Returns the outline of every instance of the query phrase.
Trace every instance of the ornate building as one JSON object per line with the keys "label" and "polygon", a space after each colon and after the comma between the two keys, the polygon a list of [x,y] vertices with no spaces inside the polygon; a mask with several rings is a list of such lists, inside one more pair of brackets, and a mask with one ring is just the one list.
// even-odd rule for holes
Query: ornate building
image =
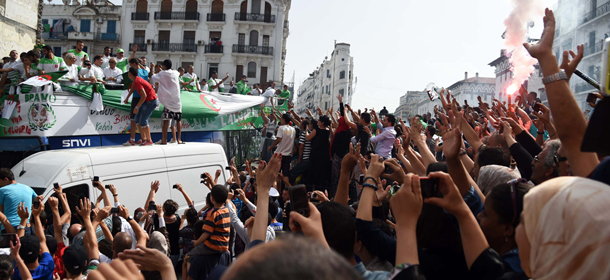
{"label": "ornate building", "polygon": [[270,79],[276,81],[279,87],[283,79],[283,70],[286,51],[286,40],[288,36],[288,18],[291,0],[166,0],[124,0],[122,16],[124,22],[122,30],[123,38],[120,46],[129,52],[134,44],[138,45],[138,56],[145,56],[149,62],[158,62],[168,59],[172,60],[175,68],[194,65],[195,73],[201,77],[209,78],[212,72],[217,71],[222,79],[227,71],[236,82],[243,75],[247,75],[249,85],[256,83],[266,84]]}
{"label": "ornate building", "polygon": [[[508,56],[506,54],[506,50],[502,49],[500,57],[489,63],[490,66],[495,67],[495,98],[501,101],[507,101],[508,97],[506,89],[512,82],[513,73],[511,67]],[[531,76],[526,81],[524,84],[528,91],[529,92],[536,92],[543,103],[548,104],[545,89],[542,80],[542,74],[538,64],[535,64],[535,69]],[[516,100],[513,96],[512,101]]]}
{"label": "ornate building", "polygon": [[295,107],[295,111],[299,114],[305,113],[306,109],[314,110],[319,107],[324,111],[331,108],[338,109],[339,103],[336,97],[340,93],[343,97],[344,104],[351,104],[353,93],[353,58],[350,54],[350,45],[345,43],[336,43],[330,59],[326,58],[317,70],[311,73],[307,79],[302,83],[297,92],[297,101]]}
{"label": "ornate building", "polygon": [[64,5],[45,4],[43,9],[42,22],[43,28],[42,37],[47,45],[53,47],[55,56],[61,56],[62,53],[74,48],[77,40],[82,40],[85,45],[84,51],[89,54],[91,60],[95,55],[103,53],[103,49],[107,46],[112,49],[112,54],[115,55],[117,50],[120,46],[121,33],[120,32],[122,6],[116,6],[109,1],[99,0],[89,4],[82,4],[77,1],[64,0]]}
{"label": "ornate building", "polygon": [[39,12],[39,0],[0,0],[0,39],[0,52],[3,57],[8,56],[11,50],[16,50],[20,53],[26,51],[32,50],[36,43],[38,26]]}

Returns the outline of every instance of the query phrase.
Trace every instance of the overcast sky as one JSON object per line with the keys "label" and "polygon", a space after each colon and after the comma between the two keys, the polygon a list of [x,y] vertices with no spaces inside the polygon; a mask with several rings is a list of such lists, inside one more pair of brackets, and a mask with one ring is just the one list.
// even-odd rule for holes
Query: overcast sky
{"label": "overcast sky", "polygon": [[[354,61],[354,74],[358,81],[352,103],[355,108],[373,107],[378,110],[385,106],[392,113],[398,105],[400,96],[411,90],[423,90],[430,81],[446,87],[463,78],[465,70],[473,77],[477,71],[483,77],[494,77],[493,68],[487,64],[499,57],[503,44],[501,36],[505,29],[503,22],[512,8],[510,0],[440,0],[424,1],[402,0],[367,1],[361,0],[293,0],[289,16],[290,34],[288,38],[285,74],[285,81],[289,82],[295,72],[296,88],[332,52],[334,41],[349,43]],[[531,37],[539,37],[542,21],[538,19]],[[120,5],[123,1],[111,1]],[[62,0],[52,0],[59,4]]]}

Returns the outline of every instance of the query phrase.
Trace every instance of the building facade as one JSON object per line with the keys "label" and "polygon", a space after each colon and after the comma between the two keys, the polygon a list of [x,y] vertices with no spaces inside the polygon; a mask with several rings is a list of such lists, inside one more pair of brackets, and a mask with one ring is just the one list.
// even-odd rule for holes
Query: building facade
{"label": "building facade", "polygon": [[249,85],[256,83],[266,84],[270,80],[276,81],[279,86],[283,79],[283,70],[286,51],[286,40],[288,36],[288,16],[291,0],[200,0],[124,0],[122,15],[123,22],[121,47],[130,53],[133,45],[138,44],[138,56],[145,56],[149,62],[160,62],[166,59],[171,59],[175,68],[193,65],[197,76],[209,78],[212,72],[219,72],[219,78],[224,78],[227,72],[231,77],[226,83],[232,80],[238,81],[242,75],[247,75]]}
{"label": "building facade", "polygon": [[[490,63],[489,64],[490,66],[495,67],[494,74],[495,72],[495,98],[503,102],[508,100],[507,88],[512,84],[514,75],[507,55],[506,50],[502,49],[499,57]],[[545,88],[542,82],[542,73],[538,64],[534,65],[535,70],[534,71],[524,84],[528,92],[536,92],[543,103],[548,105]],[[514,102],[516,94],[513,94],[511,101]]]}
{"label": "building facade", "polygon": [[[610,36],[610,0],[561,0],[554,9],[557,21],[555,35],[555,39],[553,45],[554,52],[560,64],[561,63],[563,52],[571,50],[576,51],[576,45],[584,44],[584,57],[576,68],[599,82],[601,79],[601,73],[603,41]],[[586,101],[586,95],[596,89],[575,75],[570,82],[570,86],[578,103],[583,110],[588,108]]]}
{"label": "building facade", "polygon": [[0,0],[0,39],[0,52],[3,57],[8,56],[11,50],[15,50],[19,52],[26,52],[33,49],[36,42],[38,24],[39,8],[39,0]]}
{"label": "building facade", "polygon": [[397,109],[395,110],[394,115],[397,117],[401,117],[404,121],[411,117],[417,114],[417,104],[421,102],[426,100],[430,101],[427,92],[423,91],[407,91],[407,93],[400,97],[399,105]]}
{"label": "building facade", "polygon": [[116,50],[120,47],[121,35],[120,31],[122,6],[116,6],[108,1],[98,1],[83,5],[76,1],[72,2],[64,1],[64,5],[45,4],[42,16],[42,24],[44,29],[42,37],[46,45],[53,47],[53,51],[56,56],[61,56],[62,53],[75,48],[77,40],[82,40],[85,45],[84,51],[89,54],[91,60],[95,55],[102,54],[105,47],[111,47],[113,55],[116,55]]}
{"label": "building facade", "polygon": [[342,95],[344,104],[350,104],[353,96],[353,66],[353,58],[350,54],[350,45],[346,43],[336,43],[330,59],[325,58],[321,65],[314,72],[310,73],[308,78],[302,83],[297,91],[297,101],[295,105],[295,111],[299,114],[304,114],[307,108],[313,112],[316,108],[320,108],[324,111],[332,108],[339,109],[339,102],[336,95]]}

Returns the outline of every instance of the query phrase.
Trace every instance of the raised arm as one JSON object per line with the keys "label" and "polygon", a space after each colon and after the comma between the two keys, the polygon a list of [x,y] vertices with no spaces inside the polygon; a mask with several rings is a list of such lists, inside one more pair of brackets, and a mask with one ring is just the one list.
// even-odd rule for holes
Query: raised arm
{"label": "raised arm", "polygon": [[[556,126],[557,134],[568,157],[572,171],[575,176],[579,176],[586,177],[594,170],[599,163],[596,153],[586,153],[580,151],[580,147],[583,141],[586,130],[587,123],[570,89],[568,82],[564,80],[557,81],[545,84],[549,104]],[[560,69],[552,49],[556,24],[554,15],[551,10],[546,9],[545,14],[544,29],[540,40],[537,44],[533,45],[526,43],[524,45],[532,57],[538,59],[542,72],[545,77],[559,73]],[[575,58],[573,62],[566,61],[562,64],[567,72],[572,71],[575,69],[580,59]],[[578,58],[582,57],[582,53],[583,47],[578,47]]]}
{"label": "raised arm", "polygon": [[151,188],[145,204],[143,208],[146,210],[148,209],[148,204],[149,206],[150,201],[155,201],[155,193],[158,191],[160,183],[158,180],[151,182]]}
{"label": "raised arm", "polygon": [[[58,242],[63,242],[63,237],[62,230],[63,224],[59,214],[58,205],[58,199],[54,197],[50,197],[48,200],[49,206],[51,207],[53,218],[54,233],[54,237],[57,241]],[[69,244],[64,244],[67,245]]]}
{"label": "raised arm", "polygon": [[17,238],[13,244],[13,242],[9,242],[11,250],[11,256],[20,272],[22,280],[33,280],[33,278],[28,267],[27,266],[24,262],[19,253],[19,251],[21,247],[20,238]]}
{"label": "raised arm", "polygon": [[112,203],[111,203],[104,186],[102,182],[100,181],[92,181],[93,186],[99,190],[100,192],[100,196],[102,196],[104,202],[104,206],[112,206]]}
{"label": "raised arm", "polygon": [[44,228],[41,226],[40,215],[41,212],[44,211],[44,204],[41,197],[37,197],[37,198],[40,202],[40,207],[36,209],[32,208],[32,217],[36,226],[34,227],[35,229],[35,235],[39,238],[40,246],[40,251],[43,253],[49,253],[49,250],[46,244],[46,236],[44,233]]}
{"label": "raised arm", "polygon": [[372,153],[370,163],[366,174],[364,180],[363,188],[361,192],[361,199],[360,197],[356,218],[365,221],[372,221],[373,219],[372,210],[374,197],[379,186],[378,181],[380,180],[379,176],[383,173],[385,169],[385,165],[380,159],[378,155]]}
{"label": "raised arm", "polygon": [[19,238],[24,236],[25,234],[25,228],[27,225],[30,214],[27,207],[25,207],[23,202],[20,202],[18,206],[18,214],[21,220],[20,225],[22,229],[17,230],[17,235]]}
{"label": "raised arm", "polygon": [[129,219],[129,210],[124,206],[122,205],[118,207],[119,209],[119,216],[122,217],[128,221],[134,232],[136,236],[137,240],[137,245],[144,246],[145,248],[148,240],[148,235],[144,230],[135,220],[136,219]]}
{"label": "raised arm", "polygon": [[341,167],[340,176],[337,189],[335,196],[334,201],[345,206],[349,205],[348,204],[349,198],[349,188],[350,178],[351,174],[358,162],[359,157],[360,153],[361,144],[359,143],[354,147],[350,141],[349,148],[349,153],[346,154],[342,160]]}
{"label": "raised arm", "polygon": [[4,227],[6,231],[6,233],[10,234],[11,233],[16,233],[14,228],[12,226],[8,220],[8,218],[3,214],[5,213],[0,212],[0,221]]}
{"label": "raised arm", "polygon": [[186,192],[181,184],[177,183],[177,190],[181,192],[187,203],[188,208],[189,207],[193,206],[193,202],[189,196]]}
{"label": "raised arm", "polygon": [[281,166],[281,155],[274,154],[265,169],[259,173],[256,179],[257,181],[258,201],[257,214],[255,217],[251,241],[257,240],[265,241],[268,222],[269,195],[269,191],[273,184],[276,180]]}

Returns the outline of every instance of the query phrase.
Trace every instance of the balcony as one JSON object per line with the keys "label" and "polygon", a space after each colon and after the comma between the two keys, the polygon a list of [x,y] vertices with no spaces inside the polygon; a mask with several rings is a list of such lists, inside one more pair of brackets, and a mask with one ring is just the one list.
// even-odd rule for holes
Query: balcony
{"label": "balcony", "polygon": [[225,22],[226,15],[223,13],[208,13],[207,16],[207,22]]}
{"label": "balcony", "polygon": [[590,43],[585,43],[584,46],[584,57],[601,52],[603,48],[603,40],[601,40],[592,45],[588,44]]}
{"label": "balcony", "polygon": [[263,55],[268,55],[272,56],[273,54],[273,47],[265,46],[256,46],[242,45],[238,45],[234,44],[232,48],[232,53],[254,54]]}
{"label": "balcony", "polygon": [[242,13],[237,12],[235,14],[235,20],[238,21],[258,22],[271,23],[275,23],[275,15],[265,14]]}
{"label": "balcony", "polygon": [[155,12],[154,17],[155,20],[161,20],[182,21],[199,21],[200,17],[200,13],[196,12]]}
{"label": "balcony", "polygon": [[153,43],[152,46],[152,51],[155,52],[175,52],[196,53],[197,51],[197,45],[195,44],[172,43],[167,42],[162,42],[158,43]]}
{"label": "balcony", "polygon": [[115,42],[119,42],[120,40],[120,34],[116,33],[97,33],[96,36],[96,40],[98,41]]}
{"label": "balcony", "polygon": [[610,11],[610,1],[609,1],[604,4],[600,6],[596,9],[584,15],[581,24],[583,24],[603,15]]}
{"label": "balcony", "polygon": [[132,50],[134,45],[136,45],[137,44],[138,48],[137,52],[147,52],[147,45],[146,43],[130,43],[129,46],[129,50]]}
{"label": "balcony", "polygon": [[204,53],[208,54],[210,53],[215,54],[213,53],[219,54],[223,54],[224,45],[205,45],[204,49]]}
{"label": "balcony", "polygon": [[132,13],[131,16],[131,20],[134,21],[149,21],[149,13]]}
{"label": "balcony", "polygon": [[73,32],[68,32],[68,39],[71,40],[94,40],[95,38],[96,37],[94,32],[77,32],[71,31]]}

